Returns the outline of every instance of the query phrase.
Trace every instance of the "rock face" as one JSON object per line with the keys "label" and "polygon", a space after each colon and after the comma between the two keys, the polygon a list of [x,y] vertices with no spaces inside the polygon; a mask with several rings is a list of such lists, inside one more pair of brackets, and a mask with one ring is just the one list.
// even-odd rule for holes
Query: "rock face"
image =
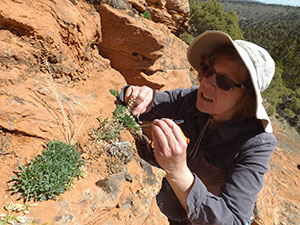
{"label": "rock face", "polygon": [[284,150],[278,147],[272,156],[270,167],[270,172],[266,175],[263,188],[259,195],[258,201],[255,210],[256,222],[259,224],[298,224],[300,220],[300,194],[299,190],[300,180],[299,169],[296,167],[299,166],[300,159],[299,155],[291,154]]}
{"label": "rock face", "polygon": [[187,30],[188,26],[188,17],[190,10],[189,5],[189,1],[185,0],[128,0],[129,3],[131,3],[133,8],[136,9],[138,13],[142,13],[149,12],[151,16],[151,20],[155,22],[165,24],[169,28],[171,32],[177,35]]}
{"label": "rock face", "polygon": [[[74,188],[59,197],[57,201],[44,201],[30,211],[27,222],[57,224],[167,224],[166,217],[158,210],[155,197],[160,188],[163,171],[152,167],[140,158],[135,150],[130,162],[119,164],[103,153],[103,148],[94,143],[90,136],[92,129],[97,126],[97,117],[111,117],[115,106],[115,98],[109,93],[110,89],[120,90],[127,83],[148,85],[161,90],[176,87],[187,87],[191,86],[189,67],[186,60],[186,45],[172,34],[166,26],[149,20],[138,14],[136,9],[145,10],[147,2],[131,1],[107,1],[107,5],[101,1],[53,0],[27,1],[3,0],[0,5],[0,134],[1,141],[0,166],[1,177],[0,184],[0,214],[5,213],[4,207],[11,202],[17,202],[17,195],[10,195],[10,180],[20,165],[24,165],[40,153],[48,140],[56,139],[78,145],[86,161],[87,177],[75,183]],[[134,148],[135,142],[130,134],[125,138]],[[111,7],[117,2],[116,8]]]}
{"label": "rock face", "polygon": [[156,88],[163,88],[166,84],[173,85],[180,79],[182,86],[186,86],[190,84],[189,75],[189,67],[183,53],[186,52],[187,45],[173,35],[165,25],[155,23],[136,14],[130,15],[125,11],[120,11],[107,5],[102,5],[99,10],[101,18],[102,38],[100,45],[100,53],[104,56],[110,59],[112,67],[121,72],[129,84],[142,85],[147,85]]}
{"label": "rock face", "polygon": [[189,2],[185,0],[149,0],[145,2],[147,2],[149,6],[147,8],[151,15],[153,21],[155,22],[162,23],[168,26],[168,27],[173,33],[178,35],[178,34],[182,33],[187,30],[188,26],[188,22],[187,17],[190,11],[189,4]]}

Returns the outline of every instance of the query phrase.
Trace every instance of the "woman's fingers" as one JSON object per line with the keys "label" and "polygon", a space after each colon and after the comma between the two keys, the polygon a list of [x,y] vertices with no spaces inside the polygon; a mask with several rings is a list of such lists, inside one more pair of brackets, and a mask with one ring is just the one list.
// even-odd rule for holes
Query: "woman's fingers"
{"label": "woman's fingers", "polygon": [[168,151],[167,150],[169,147],[167,138],[164,132],[161,127],[162,125],[160,121],[161,120],[156,120],[153,122],[152,129],[152,133],[154,144],[155,153],[157,154],[157,153],[162,155],[166,155]]}
{"label": "woman's fingers", "polygon": [[186,166],[186,149],[187,145],[184,140],[183,133],[182,135],[180,129],[172,120],[166,119],[159,120],[154,120],[152,128],[152,134],[154,145],[154,155],[157,162],[168,174],[173,174],[183,170],[181,169]]}
{"label": "woman's fingers", "polygon": [[172,131],[173,134],[176,139],[177,142],[181,145],[186,146],[187,144],[187,139],[184,135],[184,134],[179,126],[173,121],[169,119],[164,118],[165,123],[169,126]]}
{"label": "woman's fingers", "polygon": [[127,88],[125,95],[125,99],[126,104],[128,104],[131,97],[135,97],[135,101],[132,110],[132,114],[134,115],[138,115],[151,110],[152,103],[154,98],[154,90],[146,86],[138,87],[140,86],[131,86]]}
{"label": "woman's fingers", "polygon": [[175,124],[172,120],[168,119],[163,119],[159,120],[155,120],[153,123],[153,128],[155,132],[155,136],[156,134],[158,136],[157,140],[158,140],[162,149],[162,153],[168,156],[175,154],[181,154],[183,149],[186,149],[187,146],[185,138],[183,134],[177,124]]}

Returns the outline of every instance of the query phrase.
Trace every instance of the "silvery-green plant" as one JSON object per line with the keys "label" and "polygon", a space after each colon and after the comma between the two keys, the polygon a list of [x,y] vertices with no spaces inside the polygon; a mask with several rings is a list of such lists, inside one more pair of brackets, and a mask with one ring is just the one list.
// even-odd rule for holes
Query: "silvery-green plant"
{"label": "silvery-green plant", "polygon": [[41,155],[39,155],[32,160],[30,162],[27,166],[19,166],[20,171],[17,175],[12,177],[14,182],[12,186],[14,193],[21,193],[20,199],[24,197],[26,202],[32,199],[36,201],[41,201],[54,198],[63,193],[71,187],[74,178],[78,177],[81,173],[82,168],[84,161],[80,159],[80,155],[75,146],[56,140],[47,142],[47,147],[43,150]]}
{"label": "silvery-green plant", "polygon": [[7,205],[3,208],[5,209],[7,213],[5,214],[1,214],[0,217],[0,225],[11,224],[21,223],[22,224],[26,223],[27,219],[25,216],[18,215],[15,213],[22,212],[25,214],[28,214],[29,212],[29,208],[30,208],[37,205],[36,203],[32,204],[24,204],[14,203],[12,202]]}

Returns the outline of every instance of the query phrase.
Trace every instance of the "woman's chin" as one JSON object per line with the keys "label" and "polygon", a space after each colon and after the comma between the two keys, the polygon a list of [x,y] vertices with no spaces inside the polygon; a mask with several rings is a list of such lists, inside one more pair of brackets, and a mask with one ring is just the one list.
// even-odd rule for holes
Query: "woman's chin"
{"label": "woman's chin", "polygon": [[209,109],[208,111],[209,107],[206,106],[206,105],[199,102],[197,102],[196,107],[200,112],[209,114]]}

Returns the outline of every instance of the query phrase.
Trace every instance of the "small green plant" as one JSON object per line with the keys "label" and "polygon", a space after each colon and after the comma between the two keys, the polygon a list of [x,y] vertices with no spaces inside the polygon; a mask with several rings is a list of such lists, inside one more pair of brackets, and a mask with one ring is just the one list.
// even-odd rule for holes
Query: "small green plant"
{"label": "small green plant", "polygon": [[34,206],[38,206],[37,205],[36,203],[32,204],[20,204],[11,202],[11,203],[4,207],[4,208],[7,212],[7,214],[1,214],[0,217],[0,225],[11,224],[22,223],[22,224],[26,223],[26,216],[16,215],[16,213],[21,212],[25,213],[23,214],[27,214],[29,213],[29,209]]}
{"label": "small green plant", "polygon": [[[117,104],[115,109],[113,112],[113,118],[111,119],[107,118],[103,119],[99,116],[97,119],[99,123],[99,127],[96,129],[92,129],[92,132],[93,136],[96,140],[100,140],[105,141],[110,143],[114,143],[119,140],[119,136],[121,131],[125,128],[132,131],[137,134],[141,135],[142,131],[140,126],[134,117],[130,114],[131,109],[130,108],[134,104],[129,104],[129,107],[125,106],[121,104]],[[119,100],[120,93],[115,90],[111,89],[109,92]]]}
{"label": "small green plant", "polygon": [[71,187],[73,183],[73,179],[79,176],[83,167],[84,161],[80,159],[80,153],[77,151],[75,146],[56,140],[47,142],[47,147],[43,150],[41,155],[39,155],[32,160],[27,167],[21,166],[18,168],[22,171],[17,173],[17,176],[13,176],[13,183],[12,187],[14,193],[21,193],[20,199],[24,197],[26,202],[34,198],[34,201],[41,201],[54,198],[63,193]]}
{"label": "small green plant", "polygon": [[137,122],[135,118],[131,115],[130,111],[132,110],[128,108],[128,107],[121,104],[120,104],[116,106],[116,108],[113,113],[113,117],[117,120],[117,122],[121,124],[128,129],[133,131],[138,134],[140,134],[142,133],[140,125]]}
{"label": "small green plant", "polygon": [[[132,113],[132,109],[136,100],[136,97],[131,97],[129,100],[127,107],[122,104],[117,104],[115,109],[113,113],[113,118],[119,123],[123,126],[130,130],[134,131],[136,134],[140,135],[142,134],[142,130],[138,122],[137,121],[138,119],[132,116],[131,111]],[[120,96],[120,94],[116,91],[112,89],[109,91],[116,97],[119,103],[121,102],[119,98]]]}
{"label": "small green plant", "polygon": [[117,91],[113,89],[110,89],[109,91],[114,97],[119,98],[120,97],[120,93]]}
{"label": "small green plant", "polygon": [[99,123],[99,127],[96,129],[92,129],[93,136],[98,140],[103,140],[112,143],[118,140],[119,139],[119,135],[120,133],[123,129],[122,125],[115,120],[110,120],[107,118],[103,119],[100,117],[97,118],[97,119]]}
{"label": "small green plant", "polygon": [[152,20],[152,18],[150,12],[147,10],[145,10],[142,14],[144,18],[149,19],[147,20]]}

